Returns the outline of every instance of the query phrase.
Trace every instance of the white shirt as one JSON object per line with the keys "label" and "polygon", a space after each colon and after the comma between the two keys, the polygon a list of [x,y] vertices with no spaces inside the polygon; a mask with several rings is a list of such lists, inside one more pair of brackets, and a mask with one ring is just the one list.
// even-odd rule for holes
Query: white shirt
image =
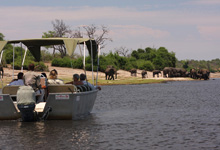
{"label": "white shirt", "polygon": [[48,84],[64,84],[63,80],[59,79],[48,79]]}
{"label": "white shirt", "polygon": [[9,82],[9,86],[16,85],[24,85],[24,83],[23,79],[19,79],[17,80],[10,83]]}

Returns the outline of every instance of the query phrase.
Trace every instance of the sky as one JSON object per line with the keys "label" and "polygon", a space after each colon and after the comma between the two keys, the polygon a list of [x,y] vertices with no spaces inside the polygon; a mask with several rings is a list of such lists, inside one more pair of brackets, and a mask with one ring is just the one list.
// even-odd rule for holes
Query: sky
{"label": "sky", "polygon": [[14,40],[32,38],[41,38],[43,33],[54,29],[51,22],[56,19],[61,20],[73,30],[86,25],[107,26],[110,32],[108,36],[114,41],[110,42],[107,42],[105,48],[100,51],[107,53],[116,49],[123,47],[131,51],[140,48],[144,49],[147,47],[155,48],[164,47],[170,52],[174,52],[178,60],[194,59],[195,60],[210,60],[220,58],[220,0],[79,0],[61,0],[1,0],[0,7],[0,33],[4,34],[6,40]]}

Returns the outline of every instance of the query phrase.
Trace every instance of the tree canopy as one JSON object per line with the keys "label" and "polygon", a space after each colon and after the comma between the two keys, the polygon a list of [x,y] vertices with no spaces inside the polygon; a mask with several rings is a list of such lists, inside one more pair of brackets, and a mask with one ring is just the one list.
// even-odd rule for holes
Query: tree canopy
{"label": "tree canopy", "polygon": [[[96,40],[96,43],[102,48],[104,48],[106,44],[106,41],[111,41],[113,40],[109,37],[108,36],[109,30],[106,26],[102,25],[101,27],[94,25],[94,24],[86,26],[83,26],[81,31],[81,27],[77,27],[75,30],[71,30],[69,26],[65,24],[63,20],[54,19],[56,20],[54,21],[52,21],[53,29],[53,30],[46,32],[44,32],[42,36],[43,38],[58,37],[77,38],[83,38],[84,35],[86,38],[90,38]],[[66,49],[64,45],[60,45],[58,46],[52,46],[53,50],[53,54],[55,54],[55,51],[59,51],[62,57],[66,56]]]}

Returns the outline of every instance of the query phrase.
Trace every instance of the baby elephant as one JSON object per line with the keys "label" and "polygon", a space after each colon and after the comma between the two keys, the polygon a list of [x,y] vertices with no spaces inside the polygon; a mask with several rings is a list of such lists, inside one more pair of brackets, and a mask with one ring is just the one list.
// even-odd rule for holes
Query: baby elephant
{"label": "baby elephant", "polygon": [[161,75],[161,71],[159,70],[153,70],[153,76],[154,78],[156,74],[157,76],[158,78],[160,73]]}

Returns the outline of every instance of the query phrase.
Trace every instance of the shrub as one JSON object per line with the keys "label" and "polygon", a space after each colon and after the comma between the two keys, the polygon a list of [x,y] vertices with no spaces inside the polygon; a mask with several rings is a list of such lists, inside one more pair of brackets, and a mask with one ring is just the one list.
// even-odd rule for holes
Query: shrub
{"label": "shrub", "polygon": [[154,67],[151,61],[149,61],[139,60],[138,63],[138,69],[150,71],[154,70]]}

